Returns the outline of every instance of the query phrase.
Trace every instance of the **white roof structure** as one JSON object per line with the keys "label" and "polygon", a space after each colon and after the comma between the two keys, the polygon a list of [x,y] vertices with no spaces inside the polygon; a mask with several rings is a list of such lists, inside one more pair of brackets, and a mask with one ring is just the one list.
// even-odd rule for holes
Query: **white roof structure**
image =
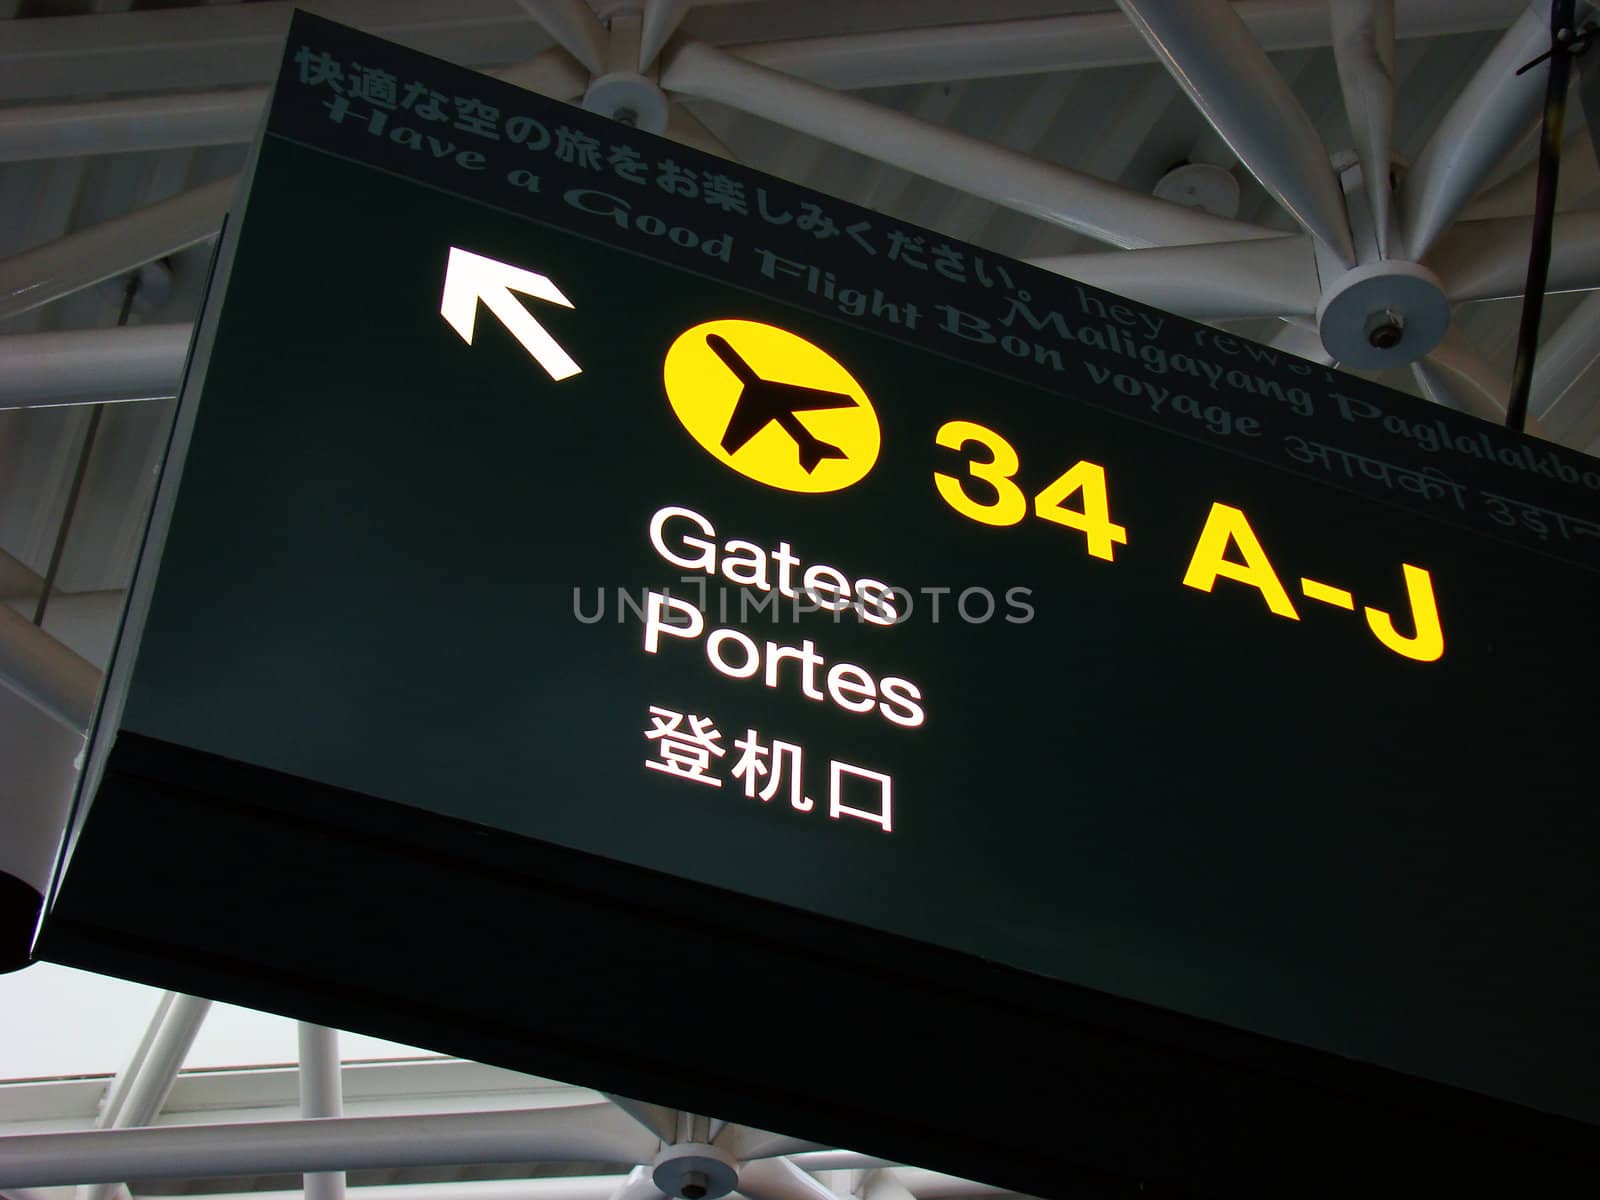
{"label": "white roof structure", "polygon": [[[1435,402],[1498,420],[1509,391],[1533,210],[1544,71],[1513,72],[1549,47],[1547,0],[1052,0],[304,0],[317,13],[574,102],[598,75],[642,73],[669,102],[668,135],[823,191],[1326,363],[1352,336],[1338,298],[1357,295],[1361,338],[1399,279],[1425,296],[1366,374]],[[119,619],[215,237],[283,45],[288,1],[0,0],[0,440],[0,844],[28,812],[58,812],[73,746],[32,730],[71,725],[95,687]],[[634,1168],[674,1141],[712,1142],[742,1163],[738,1189],[752,1200],[924,1200],[984,1194],[982,1185],[751,1131],[351,1034],[339,1039],[293,1023],[41,964],[0,980],[0,1136],[210,1123],[252,1127],[339,1114],[398,1122],[352,1145],[286,1125],[278,1138],[107,1145],[105,1162],[148,1164],[131,1193],[337,1197],[346,1186],[371,1200],[652,1200],[654,1184]],[[1530,431],[1580,451],[1600,452],[1600,170],[1576,97],[1569,110]],[[11,1200],[106,1200],[124,1184],[96,1181],[77,1144],[56,1185],[0,1189]],[[467,1131],[447,1120],[462,1113],[501,1114]],[[1426,337],[1427,311],[1449,327]]]}
{"label": "white roof structure", "polygon": [[[42,1155],[35,1135],[89,1133],[115,1159],[150,1164],[132,1194],[276,1197],[304,1193],[334,1200],[352,1186],[367,1200],[609,1200],[613,1195],[659,1196],[640,1167],[673,1141],[714,1141],[742,1159],[740,1191],[750,1197],[823,1200],[830,1192],[942,1198],[1007,1194],[981,1184],[675,1113],[576,1087],[366,1037],[329,1031],[268,1014],[167,993],[44,963],[0,979],[0,1001],[9,1035],[0,1051],[0,1139],[0,1171],[97,1172],[93,1155]],[[361,1170],[296,1177],[285,1170],[229,1171],[227,1162],[289,1160],[320,1153],[362,1162]],[[206,1126],[231,1138],[141,1148],[91,1131]],[[122,1184],[0,1189],[11,1200],[122,1195]],[[310,1115],[353,1120],[335,1142],[307,1137],[302,1126],[282,1126]],[[277,1144],[251,1135],[278,1132]]]}

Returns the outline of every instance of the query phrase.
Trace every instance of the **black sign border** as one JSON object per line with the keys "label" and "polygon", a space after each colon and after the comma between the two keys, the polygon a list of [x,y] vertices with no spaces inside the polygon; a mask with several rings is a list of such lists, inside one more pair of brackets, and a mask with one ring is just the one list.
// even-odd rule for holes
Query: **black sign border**
{"label": "black sign border", "polygon": [[[1589,1125],[761,901],[123,732],[40,947],[41,957],[631,1095],[1049,1197],[1379,1195],[1539,1191],[1600,1183],[1600,1135]],[[140,888],[128,888],[126,850],[140,845]],[[499,1000],[493,1015],[461,1000],[475,991]],[[749,1059],[757,1040],[781,1049],[758,1064]],[[515,903],[484,907],[483,896],[517,897]]]}

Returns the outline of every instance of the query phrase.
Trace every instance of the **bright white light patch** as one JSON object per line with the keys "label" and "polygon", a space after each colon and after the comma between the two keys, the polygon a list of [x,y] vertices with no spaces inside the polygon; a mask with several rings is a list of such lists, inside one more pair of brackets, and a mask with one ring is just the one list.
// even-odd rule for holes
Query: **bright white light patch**
{"label": "bright white light patch", "polygon": [[477,309],[480,299],[556,382],[582,372],[577,363],[512,293],[516,292],[569,308],[574,306],[549,277],[452,246],[449,256],[440,313],[470,346],[473,342]]}

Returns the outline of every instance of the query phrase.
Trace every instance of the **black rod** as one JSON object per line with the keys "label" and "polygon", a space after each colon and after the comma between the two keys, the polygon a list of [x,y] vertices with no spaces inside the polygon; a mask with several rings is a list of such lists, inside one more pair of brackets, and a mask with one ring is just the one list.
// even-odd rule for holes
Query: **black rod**
{"label": "black rod", "polygon": [[1571,65],[1575,0],[1553,0],[1550,17],[1552,42],[1538,161],[1535,208],[1533,216],[1530,252],[1518,338],[1517,351],[1506,415],[1506,427],[1520,431],[1524,429],[1535,360],[1550,254],[1567,92]]}

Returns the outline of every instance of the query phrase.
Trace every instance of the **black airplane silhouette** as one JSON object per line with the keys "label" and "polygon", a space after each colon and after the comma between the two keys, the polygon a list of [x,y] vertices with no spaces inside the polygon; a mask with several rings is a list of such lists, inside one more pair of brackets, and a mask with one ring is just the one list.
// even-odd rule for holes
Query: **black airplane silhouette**
{"label": "black airplane silhouette", "polygon": [[722,449],[731,455],[746,444],[770,423],[776,422],[796,444],[799,463],[809,475],[824,458],[843,459],[850,457],[845,451],[814,436],[798,419],[796,412],[856,407],[856,399],[846,394],[760,378],[722,336],[708,333],[706,343],[743,385],[721,440]]}

